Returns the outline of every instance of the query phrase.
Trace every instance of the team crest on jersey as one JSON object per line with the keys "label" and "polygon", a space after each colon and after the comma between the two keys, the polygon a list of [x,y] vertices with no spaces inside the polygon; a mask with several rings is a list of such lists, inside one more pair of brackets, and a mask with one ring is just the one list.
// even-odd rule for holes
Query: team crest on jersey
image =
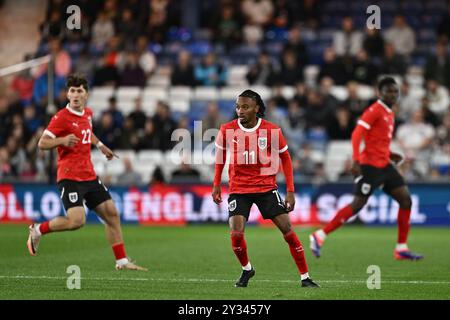
{"label": "team crest on jersey", "polygon": [[265,149],[267,146],[267,137],[258,137],[258,147],[261,149]]}
{"label": "team crest on jersey", "polygon": [[232,200],[229,204],[229,211],[232,212],[236,209],[237,205],[237,204],[236,200]]}
{"label": "team crest on jersey", "polygon": [[69,198],[70,202],[75,203],[78,199],[78,194],[76,192],[73,192],[68,194],[69,196]]}
{"label": "team crest on jersey", "polygon": [[369,193],[371,189],[371,185],[366,183],[363,183],[361,187],[361,190],[362,194],[366,195],[369,194]]}

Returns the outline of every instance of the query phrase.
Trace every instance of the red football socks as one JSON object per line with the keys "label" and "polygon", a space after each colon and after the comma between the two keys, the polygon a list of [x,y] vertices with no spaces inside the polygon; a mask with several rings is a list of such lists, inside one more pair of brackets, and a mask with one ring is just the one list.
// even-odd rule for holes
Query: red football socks
{"label": "red football socks", "polygon": [[124,245],[123,243],[120,243],[112,245],[112,249],[114,253],[116,260],[120,260],[121,259],[126,258],[126,254],[125,252]]}
{"label": "red football socks", "polygon": [[232,248],[241,265],[243,267],[247,265],[249,261],[248,259],[246,242],[244,236],[244,232],[232,231],[231,232],[231,238]]}
{"label": "red football socks", "polygon": [[397,221],[398,223],[398,244],[406,244],[407,242],[408,233],[410,228],[410,219],[411,209],[403,209],[399,208]]}
{"label": "red football socks", "polygon": [[285,241],[289,244],[290,251],[300,273],[300,274],[304,274],[308,272],[308,269],[304,254],[304,250],[300,241],[297,236],[293,230],[292,230],[287,233],[284,236]]}
{"label": "red football socks", "polygon": [[49,225],[49,221],[46,221],[42,223],[39,226],[39,230],[42,235],[46,234],[51,232]]}
{"label": "red football socks", "polygon": [[350,205],[347,205],[347,206],[338,211],[334,218],[323,228],[323,231],[327,234],[328,234],[338,228],[343,224],[353,215],[353,211]]}

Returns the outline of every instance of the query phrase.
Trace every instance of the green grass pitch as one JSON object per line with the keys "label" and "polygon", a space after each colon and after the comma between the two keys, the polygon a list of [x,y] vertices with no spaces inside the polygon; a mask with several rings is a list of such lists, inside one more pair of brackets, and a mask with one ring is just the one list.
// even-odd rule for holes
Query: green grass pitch
{"label": "green grass pitch", "polygon": [[[425,255],[425,259],[419,262],[395,261],[392,252],[397,232],[395,227],[380,227],[346,226],[330,236],[323,249],[323,256],[318,260],[310,254],[308,235],[311,229],[294,227],[305,248],[311,277],[321,285],[320,289],[301,288],[296,268],[285,242],[277,229],[249,226],[245,232],[250,259],[257,272],[247,288],[234,288],[234,283],[242,271],[231,249],[227,225],[208,225],[181,227],[159,227],[123,226],[127,253],[140,264],[149,268],[149,272],[115,271],[112,251],[107,243],[102,225],[89,225],[75,232],[56,233],[45,236],[41,241],[38,256],[30,257],[25,245],[28,233],[26,225],[0,225],[0,299],[173,299],[177,300],[194,299],[301,299],[450,299],[450,229],[413,227],[410,234],[410,248]],[[69,265],[78,265],[81,271],[81,289],[69,290],[66,285],[69,275],[66,271]],[[366,282],[369,276],[366,269],[371,265],[378,265],[381,271],[381,289],[368,290]]]}

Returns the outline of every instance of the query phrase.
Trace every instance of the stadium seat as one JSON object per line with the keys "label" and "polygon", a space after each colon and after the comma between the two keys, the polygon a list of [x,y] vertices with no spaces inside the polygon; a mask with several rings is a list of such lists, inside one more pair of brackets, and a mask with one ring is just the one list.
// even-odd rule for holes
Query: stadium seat
{"label": "stadium seat", "polygon": [[184,100],[175,99],[177,100],[172,100],[168,103],[170,103],[171,110],[174,112],[178,112],[185,113],[189,111],[189,107],[190,107],[189,101],[182,99]]}
{"label": "stadium seat", "polygon": [[142,150],[137,153],[137,159],[139,163],[144,163],[156,165],[162,165],[164,162],[164,154],[159,150]]}
{"label": "stadium seat", "polygon": [[139,87],[119,87],[116,92],[116,95],[118,102],[129,101],[133,101],[142,94],[142,89]]}
{"label": "stadium seat", "polygon": [[143,92],[143,101],[156,100],[168,101],[168,93],[167,89],[160,87],[147,87]]}
{"label": "stadium seat", "polygon": [[172,100],[179,100],[183,99],[186,100],[190,100],[193,95],[193,93],[190,87],[186,86],[174,86],[169,89],[169,99]]}
{"label": "stadium seat", "polygon": [[326,150],[325,165],[325,171],[327,175],[331,181],[336,181],[340,173],[344,167],[344,164],[347,159],[352,157],[352,146],[350,141],[330,141]]}
{"label": "stadium seat", "polygon": [[236,87],[238,86],[233,87],[229,86],[231,87],[224,87],[219,90],[219,99],[224,100],[231,100],[235,101],[237,97],[241,92],[242,94],[243,88],[241,87]]}
{"label": "stadium seat", "polygon": [[197,100],[202,100],[213,101],[217,100],[218,96],[218,89],[214,87],[196,87],[194,90],[194,99]]}
{"label": "stadium seat", "polygon": [[348,92],[345,86],[333,86],[330,91],[330,92],[333,96],[339,100],[343,101],[347,99],[348,95]]}
{"label": "stadium seat", "polygon": [[256,92],[260,95],[263,100],[266,100],[270,98],[271,96],[271,90],[269,87],[261,85],[254,85],[250,87],[250,89]]}

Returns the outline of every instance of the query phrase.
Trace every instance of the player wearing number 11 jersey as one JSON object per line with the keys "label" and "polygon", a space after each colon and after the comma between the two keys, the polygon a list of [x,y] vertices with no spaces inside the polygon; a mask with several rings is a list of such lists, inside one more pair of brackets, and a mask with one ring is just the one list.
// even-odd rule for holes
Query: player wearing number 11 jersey
{"label": "player wearing number 11 jersey", "polygon": [[[303,287],[319,287],[309,277],[303,247],[296,234],[292,229],[288,213],[294,209],[295,203],[292,165],[287,145],[280,128],[273,124],[263,119],[265,107],[260,95],[251,90],[246,90],[238,96],[236,103],[236,111],[239,118],[221,126],[216,142],[216,156],[215,175],[212,195],[214,202],[218,204],[222,201],[220,184],[227,151],[230,153],[229,174],[229,189],[228,206],[232,248],[242,267],[242,274],[234,286],[239,287],[246,287],[250,278],[254,276],[255,271],[250,262],[247,253],[247,247],[244,235],[245,225],[248,219],[252,205],[256,204],[264,219],[271,219],[283,234],[301,276],[301,283]],[[282,201],[276,183],[276,177],[281,161],[287,185],[287,193],[286,200]]]}
{"label": "player wearing number 11 jersey", "polygon": [[57,172],[57,184],[66,213],[66,217],[58,217],[40,224],[32,224],[29,228],[29,237],[26,245],[31,255],[36,255],[42,235],[52,232],[74,230],[78,229],[85,224],[85,210],[83,204],[84,200],[88,208],[95,211],[105,222],[106,236],[116,257],[116,269],[147,270],[130,261],[125,253],[119,216],[116,208],[106,187],[98,178],[94,170],[91,160],[91,144],[95,144],[109,161],[116,155],[96,137],[92,130],[92,110],[86,106],[88,94],[88,83],[83,77],[73,75],[68,77],[67,84],[67,96],[69,100],[69,104],[54,115],[39,141],[38,145],[40,149],[45,150],[56,148],[58,153]]}

